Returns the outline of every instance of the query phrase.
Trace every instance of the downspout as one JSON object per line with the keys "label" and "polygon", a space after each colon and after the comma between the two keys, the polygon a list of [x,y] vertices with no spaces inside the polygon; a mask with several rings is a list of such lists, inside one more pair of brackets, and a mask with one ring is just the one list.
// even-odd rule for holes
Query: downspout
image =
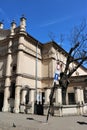
{"label": "downspout", "polygon": [[38,78],[37,74],[38,70],[37,65],[38,67],[38,44],[37,42],[36,51],[36,60],[35,73],[35,103],[34,110],[34,114],[37,114],[37,82]]}

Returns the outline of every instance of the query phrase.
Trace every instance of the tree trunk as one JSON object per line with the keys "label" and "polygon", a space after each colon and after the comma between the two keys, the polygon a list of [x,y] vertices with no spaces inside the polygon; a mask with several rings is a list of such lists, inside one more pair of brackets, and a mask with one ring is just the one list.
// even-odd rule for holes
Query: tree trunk
{"label": "tree trunk", "polygon": [[65,105],[66,105],[66,93],[67,89],[66,88],[62,88],[62,104]]}

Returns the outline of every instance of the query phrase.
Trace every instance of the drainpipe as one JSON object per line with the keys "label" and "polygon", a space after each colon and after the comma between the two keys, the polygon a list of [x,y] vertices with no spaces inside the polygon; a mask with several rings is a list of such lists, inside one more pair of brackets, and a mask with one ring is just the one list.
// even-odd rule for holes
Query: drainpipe
{"label": "drainpipe", "polygon": [[35,82],[35,100],[34,109],[34,113],[37,114],[37,80],[38,76],[37,75],[38,69],[37,64],[38,66],[38,44],[37,42],[36,51],[36,61],[35,74],[35,79],[36,77]]}

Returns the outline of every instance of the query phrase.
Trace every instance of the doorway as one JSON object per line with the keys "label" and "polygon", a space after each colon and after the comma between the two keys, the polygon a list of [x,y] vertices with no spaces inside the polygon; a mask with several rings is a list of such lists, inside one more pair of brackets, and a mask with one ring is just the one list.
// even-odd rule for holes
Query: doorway
{"label": "doorway", "polygon": [[45,98],[45,93],[43,92],[42,91],[41,96],[39,103],[38,102],[36,109],[37,107],[37,113],[35,114],[42,115],[43,115],[44,106]]}
{"label": "doorway", "polygon": [[10,91],[10,97],[9,101],[10,107],[10,111],[13,112],[14,106],[15,94],[15,82],[11,82]]}
{"label": "doorway", "polygon": [[75,94],[73,93],[68,93],[68,95],[69,105],[75,104]]}
{"label": "doorway", "polygon": [[4,94],[3,92],[0,92],[0,111],[2,111],[3,104]]}
{"label": "doorway", "polygon": [[12,82],[10,88],[10,98],[16,99],[15,98],[15,84],[16,83]]}

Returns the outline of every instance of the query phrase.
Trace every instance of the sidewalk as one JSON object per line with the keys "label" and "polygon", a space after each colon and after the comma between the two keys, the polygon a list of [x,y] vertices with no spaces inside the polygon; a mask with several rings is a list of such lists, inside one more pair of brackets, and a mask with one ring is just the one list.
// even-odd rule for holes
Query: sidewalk
{"label": "sidewalk", "polygon": [[75,116],[59,117],[54,117],[50,116],[49,119],[48,123],[46,123],[46,116],[32,115],[26,114],[22,114],[6,113],[0,112],[0,130],[87,130],[87,115],[81,116]]}

